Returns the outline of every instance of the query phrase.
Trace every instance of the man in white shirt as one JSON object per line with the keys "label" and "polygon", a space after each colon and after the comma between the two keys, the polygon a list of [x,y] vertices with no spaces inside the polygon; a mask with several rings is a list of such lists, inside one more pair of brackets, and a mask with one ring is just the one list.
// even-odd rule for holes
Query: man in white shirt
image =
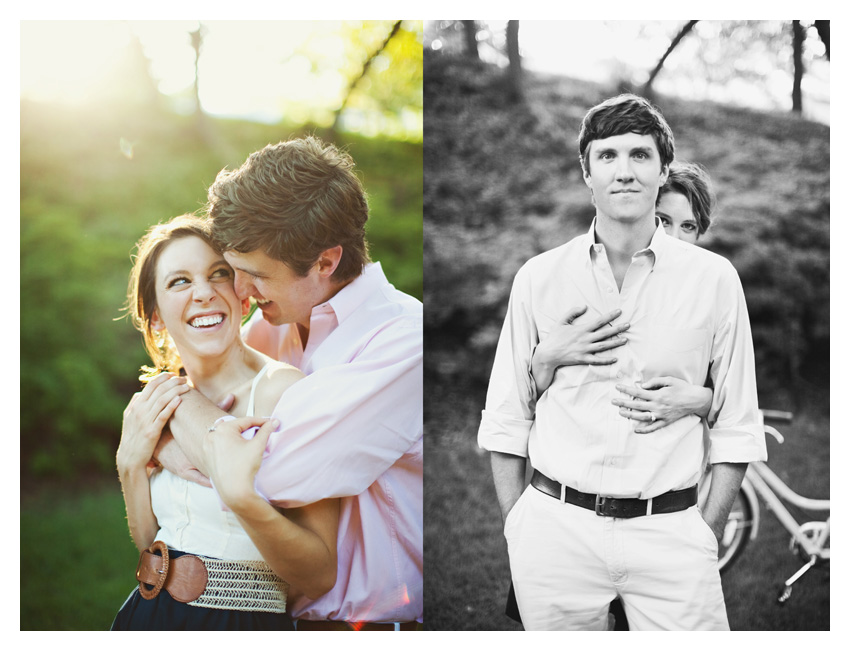
{"label": "man in white shirt", "polygon": [[[738,275],[726,259],[665,235],[655,216],[655,201],[674,157],[674,137],[662,115],[643,98],[624,94],[592,108],[582,122],[579,146],[584,177],[597,211],[588,233],[528,261],[517,274],[497,351],[478,437],[480,446],[490,451],[495,485],[505,524],[513,581],[523,623],[529,629],[606,629],[609,602],[621,597],[631,629],[729,629],[717,565],[717,541],[749,461],[766,459],[764,436],[758,414],[752,342],[745,302]],[[703,424],[697,416],[685,417],[648,435],[635,434],[634,422],[618,415],[618,387],[655,376],[675,376],[696,385],[711,382],[715,393],[708,417],[710,446],[703,440]],[[615,350],[615,364],[566,366],[546,338],[576,305],[587,305],[584,322],[615,315],[610,324],[626,342]],[[538,397],[531,370],[533,357],[557,367],[552,384]],[[704,512],[696,508],[696,485],[708,458],[714,477]],[[534,469],[531,485],[524,490],[526,459]]]}
{"label": "man in white shirt", "polygon": [[[334,588],[314,602],[299,596],[288,606],[300,630],[421,630],[423,607],[422,484],[423,480],[422,413],[422,303],[390,286],[379,264],[370,262],[364,233],[369,208],[350,156],[312,137],[271,145],[251,155],[239,170],[221,172],[209,191],[209,212],[214,236],[234,270],[234,286],[240,299],[256,299],[259,309],[242,333],[248,344],[270,356],[300,368],[307,376],[290,388],[270,415],[282,424],[272,436],[254,485],[260,494],[278,507],[295,507],[331,497],[341,497],[338,543],[338,579]],[[187,393],[169,425],[188,461],[163,460],[175,453],[174,446],[159,458],[165,466],[185,476],[188,463],[205,474],[210,462],[203,445],[204,436],[234,434],[225,413],[196,392]]]}

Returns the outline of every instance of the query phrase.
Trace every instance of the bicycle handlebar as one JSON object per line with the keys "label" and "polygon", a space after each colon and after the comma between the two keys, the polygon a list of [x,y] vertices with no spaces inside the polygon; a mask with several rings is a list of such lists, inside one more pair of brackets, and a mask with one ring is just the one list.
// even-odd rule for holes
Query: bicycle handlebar
{"label": "bicycle handlebar", "polygon": [[761,412],[765,420],[770,420],[780,422],[790,423],[794,415],[790,412],[766,409],[762,409]]}

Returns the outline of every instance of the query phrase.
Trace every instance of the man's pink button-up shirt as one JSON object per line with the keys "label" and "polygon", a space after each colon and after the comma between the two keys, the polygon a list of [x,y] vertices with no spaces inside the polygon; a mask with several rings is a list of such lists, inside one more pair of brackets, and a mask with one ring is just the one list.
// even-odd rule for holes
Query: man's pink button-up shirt
{"label": "man's pink button-up shirt", "polygon": [[292,616],[305,619],[385,622],[423,620],[423,508],[422,303],[390,286],[378,262],[367,266],[365,272],[328,301],[313,308],[309,337],[305,348],[295,325],[271,326],[257,313],[243,331],[246,343],[268,355],[300,368],[307,376],[286,391],[272,414],[283,426],[270,439],[269,448],[257,476],[256,489],[278,507],[294,507],[330,497],[342,497],[338,546],[339,572],[336,587],[314,602],[298,596],[290,606]]}

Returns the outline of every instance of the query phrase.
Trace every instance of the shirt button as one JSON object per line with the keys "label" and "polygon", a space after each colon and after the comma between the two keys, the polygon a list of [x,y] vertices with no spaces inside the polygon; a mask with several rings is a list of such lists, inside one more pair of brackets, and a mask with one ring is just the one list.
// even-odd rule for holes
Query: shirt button
{"label": "shirt button", "polygon": [[619,380],[620,379],[625,375],[621,372],[617,372],[616,376]]}

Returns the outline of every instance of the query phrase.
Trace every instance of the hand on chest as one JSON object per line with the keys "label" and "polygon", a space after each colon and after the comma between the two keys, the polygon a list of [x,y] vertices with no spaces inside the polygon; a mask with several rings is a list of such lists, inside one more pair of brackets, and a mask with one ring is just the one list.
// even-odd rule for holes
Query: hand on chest
{"label": "hand on chest", "polygon": [[561,327],[567,314],[576,306],[588,305],[587,311],[572,322],[572,326],[578,327],[593,322],[614,309],[622,309],[622,314],[610,323],[614,325],[629,323],[629,328],[619,336],[628,342],[610,352],[617,360],[614,364],[600,366],[588,365],[565,366],[558,369],[555,380],[573,385],[600,380],[641,381],[658,376],[672,376],[697,384],[703,384],[707,374],[713,336],[712,316],[703,301],[695,300],[685,292],[661,291],[648,283],[632,293],[614,291],[582,292],[573,286],[564,286],[560,292],[551,292],[546,301],[538,301],[534,316],[539,341],[544,341],[556,327]]}

